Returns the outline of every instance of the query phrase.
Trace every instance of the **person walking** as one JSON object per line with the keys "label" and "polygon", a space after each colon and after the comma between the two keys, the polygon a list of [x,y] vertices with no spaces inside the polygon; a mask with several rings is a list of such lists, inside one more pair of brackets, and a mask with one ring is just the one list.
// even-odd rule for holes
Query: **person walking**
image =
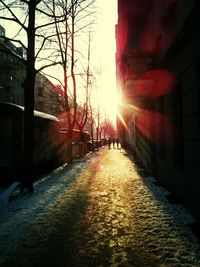
{"label": "person walking", "polygon": [[116,141],[114,137],[113,137],[112,142],[113,144],[113,148],[115,148],[115,143]]}
{"label": "person walking", "polygon": [[118,138],[116,139],[117,149],[119,149],[119,139]]}
{"label": "person walking", "polygon": [[110,139],[109,137],[108,142],[109,150],[111,147],[111,137]]}

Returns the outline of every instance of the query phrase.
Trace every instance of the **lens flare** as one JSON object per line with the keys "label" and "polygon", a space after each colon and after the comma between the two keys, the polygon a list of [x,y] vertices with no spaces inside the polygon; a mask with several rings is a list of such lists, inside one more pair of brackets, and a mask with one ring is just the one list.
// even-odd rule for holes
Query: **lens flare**
{"label": "lens flare", "polygon": [[134,92],[136,96],[142,96],[150,98],[157,98],[161,96],[165,95],[169,92],[172,87],[173,86],[171,86],[174,80],[173,76],[169,71],[165,70],[151,70],[140,75],[138,79],[135,81]]}
{"label": "lens flare", "polygon": [[117,116],[127,130],[128,128],[124,119],[123,120],[123,116],[118,112],[117,111]]}
{"label": "lens flare", "polygon": [[153,112],[142,110],[136,115],[135,124],[136,126],[139,131],[147,138],[152,142],[155,143],[162,143],[172,139],[174,135],[174,126],[166,116],[158,112]]}

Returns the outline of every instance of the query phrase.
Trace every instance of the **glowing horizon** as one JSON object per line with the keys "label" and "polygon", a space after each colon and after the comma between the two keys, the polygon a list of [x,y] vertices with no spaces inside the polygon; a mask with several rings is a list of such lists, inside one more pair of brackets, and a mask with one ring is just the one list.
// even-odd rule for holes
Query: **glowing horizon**
{"label": "glowing horizon", "polygon": [[93,59],[98,66],[100,70],[100,74],[98,78],[98,94],[100,107],[104,110],[106,114],[115,126],[116,120],[117,106],[118,100],[116,84],[116,64],[115,59],[116,47],[115,30],[115,26],[117,22],[117,4],[115,0],[96,0],[97,12],[97,26],[94,39],[94,52],[93,56],[96,57]]}

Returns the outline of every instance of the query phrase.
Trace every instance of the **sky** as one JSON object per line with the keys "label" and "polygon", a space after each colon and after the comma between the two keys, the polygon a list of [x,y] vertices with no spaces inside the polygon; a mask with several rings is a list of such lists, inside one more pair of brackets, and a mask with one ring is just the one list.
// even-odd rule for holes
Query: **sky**
{"label": "sky", "polygon": [[116,80],[115,57],[116,47],[115,30],[115,26],[117,22],[117,0],[96,0],[97,10],[97,20],[96,35],[94,39],[95,43],[95,60],[98,65],[100,69],[99,82],[98,87],[99,85],[99,93],[100,105],[105,108],[107,114],[113,122],[115,120],[117,100],[116,85]]}

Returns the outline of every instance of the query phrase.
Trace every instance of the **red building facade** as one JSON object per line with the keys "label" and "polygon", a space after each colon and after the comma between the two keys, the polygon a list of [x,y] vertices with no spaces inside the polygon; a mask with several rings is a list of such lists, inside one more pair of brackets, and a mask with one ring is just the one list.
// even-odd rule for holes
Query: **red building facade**
{"label": "red building facade", "polygon": [[120,115],[117,120],[118,134],[125,147],[129,148],[149,173],[154,175],[160,183],[167,187],[169,191],[188,207],[196,217],[200,218],[197,207],[200,203],[200,180],[200,155],[200,82],[198,76],[200,63],[199,58],[200,53],[198,48],[200,44],[199,37],[200,31],[198,27],[200,16],[200,3],[196,0],[153,0],[149,1],[123,0],[118,0],[118,24],[116,28],[116,38],[117,46],[116,59],[118,89],[121,96]]}

